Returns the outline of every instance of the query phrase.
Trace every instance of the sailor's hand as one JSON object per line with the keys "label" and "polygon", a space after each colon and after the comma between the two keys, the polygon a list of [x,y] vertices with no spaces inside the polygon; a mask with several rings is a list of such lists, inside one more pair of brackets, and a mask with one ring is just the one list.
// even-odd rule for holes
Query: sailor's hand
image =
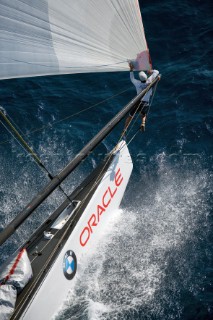
{"label": "sailor's hand", "polygon": [[147,71],[147,74],[151,75],[153,73],[153,69],[152,71],[151,69]]}

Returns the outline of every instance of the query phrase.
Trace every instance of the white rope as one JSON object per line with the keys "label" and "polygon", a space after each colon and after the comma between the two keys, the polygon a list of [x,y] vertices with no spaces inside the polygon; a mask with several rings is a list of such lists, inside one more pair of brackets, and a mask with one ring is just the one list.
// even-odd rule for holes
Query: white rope
{"label": "white rope", "polygon": [[[23,138],[24,137],[31,135],[33,133],[41,131],[47,128],[50,128],[57,124],[66,120],[74,117],[79,115],[79,114],[83,113],[100,105],[114,98],[115,97],[120,95],[126,92],[132,88],[130,87],[112,96],[97,103],[84,109],[77,112],[68,116],[57,121],[54,121],[50,123],[48,123],[48,125],[43,126],[39,128],[37,128],[25,134],[22,134]],[[5,144],[11,142],[11,140],[6,140],[2,142],[0,142],[0,146],[2,144]]]}

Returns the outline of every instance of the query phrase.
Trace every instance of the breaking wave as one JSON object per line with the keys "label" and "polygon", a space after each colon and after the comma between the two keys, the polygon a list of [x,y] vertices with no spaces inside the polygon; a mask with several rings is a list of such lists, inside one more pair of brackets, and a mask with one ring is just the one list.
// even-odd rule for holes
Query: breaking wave
{"label": "breaking wave", "polygon": [[[82,265],[74,290],[70,293],[69,298],[57,319],[89,319],[93,320],[114,319],[182,319],[185,311],[181,300],[185,294],[189,299],[189,306],[192,301],[199,301],[199,292],[204,290],[205,275],[199,274],[198,270],[208,257],[208,253],[200,250],[208,240],[210,232],[209,216],[210,212],[209,195],[211,191],[212,177],[208,170],[202,169],[199,158],[191,160],[184,158],[175,165],[171,163],[171,158],[159,153],[151,162],[149,168],[157,167],[156,172],[142,169],[139,181],[135,175],[133,182],[135,192],[128,190],[125,201],[125,210],[117,212],[115,216],[111,221],[106,232],[98,243],[91,257]],[[194,316],[199,312],[195,309],[191,311]]]}

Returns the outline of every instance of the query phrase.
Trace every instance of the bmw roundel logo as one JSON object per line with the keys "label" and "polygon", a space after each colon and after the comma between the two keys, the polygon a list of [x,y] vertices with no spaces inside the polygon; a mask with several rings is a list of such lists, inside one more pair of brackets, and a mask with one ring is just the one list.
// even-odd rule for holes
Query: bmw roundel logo
{"label": "bmw roundel logo", "polygon": [[77,259],[75,253],[73,251],[69,250],[69,252],[68,250],[64,256],[63,263],[63,272],[65,277],[69,280],[73,279],[74,275],[75,276],[77,269]]}

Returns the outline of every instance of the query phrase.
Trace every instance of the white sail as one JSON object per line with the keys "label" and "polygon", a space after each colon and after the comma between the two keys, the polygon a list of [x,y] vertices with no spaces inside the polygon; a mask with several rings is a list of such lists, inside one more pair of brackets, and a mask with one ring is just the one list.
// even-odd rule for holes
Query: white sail
{"label": "white sail", "polygon": [[139,8],[138,0],[0,0],[0,79],[46,75],[114,71],[121,71],[128,70],[127,60],[138,60],[137,69],[144,70],[150,69],[149,55]]}

